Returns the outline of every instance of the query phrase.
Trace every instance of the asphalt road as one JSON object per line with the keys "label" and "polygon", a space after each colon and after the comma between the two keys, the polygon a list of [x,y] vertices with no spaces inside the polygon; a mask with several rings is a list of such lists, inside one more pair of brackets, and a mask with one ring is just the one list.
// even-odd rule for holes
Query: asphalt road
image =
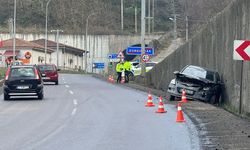
{"label": "asphalt road", "polygon": [[[197,132],[192,123],[185,114],[186,123],[176,123],[176,109],[174,105],[168,105],[164,107],[169,111],[165,114],[156,114],[157,107],[153,108],[147,108],[144,106],[147,100],[147,93],[135,90],[124,86],[114,85],[108,83],[89,76],[77,75],[60,75],[60,81],[58,86],[50,85],[45,85],[45,99],[41,101],[34,99],[19,99],[8,101],[3,101],[3,96],[0,97],[0,150],[82,150],[141,150],[195,150],[200,148]],[[154,103],[158,100],[154,96]]]}

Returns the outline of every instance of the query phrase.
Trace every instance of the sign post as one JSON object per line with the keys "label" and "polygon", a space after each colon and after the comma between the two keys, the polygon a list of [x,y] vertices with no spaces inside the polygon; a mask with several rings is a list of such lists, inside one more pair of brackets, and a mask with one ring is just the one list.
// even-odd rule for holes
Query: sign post
{"label": "sign post", "polygon": [[243,113],[242,112],[242,98],[243,82],[243,77],[244,65],[244,61],[250,61],[250,41],[244,40],[235,40],[234,42],[234,46],[233,59],[236,60],[240,60],[242,61],[241,70],[241,78],[240,89],[240,93],[239,110],[239,114]]}

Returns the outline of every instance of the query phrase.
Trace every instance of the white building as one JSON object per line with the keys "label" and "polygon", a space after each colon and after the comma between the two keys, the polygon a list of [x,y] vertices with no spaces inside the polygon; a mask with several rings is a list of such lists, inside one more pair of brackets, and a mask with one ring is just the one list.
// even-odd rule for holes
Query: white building
{"label": "white building", "polygon": [[[32,42],[31,42],[16,38],[16,47],[15,54],[16,60],[22,61],[25,64],[35,64],[44,63],[45,59],[44,60],[45,56],[44,50],[45,51],[44,47]],[[0,66],[3,67],[5,66],[13,60],[13,39],[3,40],[3,45],[4,46],[0,47]],[[49,48],[47,50],[47,60],[51,60],[51,54],[54,53],[54,50]]]}
{"label": "white building", "polygon": [[[50,62],[54,64],[58,65],[58,68],[67,69],[80,69],[84,68],[84,59],[83,55],[85,52],[85,50],[84,50],[67,45],[60,43],[59,42],[58,59],[58,63],[57,60],[57,43],[53,41],[47,40],[47,46],[49,49],[53,49],[55,51],[51,54],[51,58]],[[38,39],[40,40],[30,41],[43,47],[44,47],[45,43],[45,39]]]}

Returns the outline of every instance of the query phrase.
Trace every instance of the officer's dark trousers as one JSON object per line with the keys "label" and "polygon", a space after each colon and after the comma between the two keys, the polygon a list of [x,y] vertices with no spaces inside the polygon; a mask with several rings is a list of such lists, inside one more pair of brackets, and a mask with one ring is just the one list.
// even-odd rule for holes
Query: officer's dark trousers
{"label": "officer's dark trousers", "polygon": [[120,83],[121,82],[121,78],[122,72],[117,72],[117,83]]}
{"label": "officer's dark trousers", "polygon": [[129,77],[130,71],[127,71],[126,69],[125,74],[125,82],[128,83],[129,81]]}

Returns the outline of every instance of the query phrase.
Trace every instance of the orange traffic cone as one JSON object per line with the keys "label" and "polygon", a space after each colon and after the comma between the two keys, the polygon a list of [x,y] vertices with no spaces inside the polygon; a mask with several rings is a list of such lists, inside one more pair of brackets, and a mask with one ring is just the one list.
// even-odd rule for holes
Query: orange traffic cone
{"label": "orange traffic cone", "polygon": [[158,111],[157,109],[156,113],[165,113],[168,112],[164,110],[164,106],[161,95],[159,98],[159,102]]}
{"label": "orange traffic cone", "polygon": [[178,103],[178,108],[177,115],[176,122],[185,122],[182,111],[181,104],[182,103]]}
{"label": "orange traffic cone", "polygon": [[111,74],[111,83],[114,83],[114,78]]}
{"label": "orange traffic cone", "polygon": [[122,84],[125,83],[125,79],[126,78],[122,77],[121,82]]}
{"label": "orange traffic cone", "polygon": [[154,105],[152,100],[152,96],[149,92],[148,97],[148,99],[146,105],[144,106],[149,107],[154,107],[156,105]]}
{"label": "orange traffic cone", "polygon": [[111,82],[111,75],[109,75],[108,82]]}
{"label": "orange traffic cone", "polygon": [[182,98],[181,102],[183,103],[187,103],[188,102],[186,96],[186,90],[184,88],[182,91],[182,95],[181,100]]}
{"label": "orange traffic cone", "polygon": [[125,72],[123,70],[121,77],[121,82],[122,84],[125,83]]}

